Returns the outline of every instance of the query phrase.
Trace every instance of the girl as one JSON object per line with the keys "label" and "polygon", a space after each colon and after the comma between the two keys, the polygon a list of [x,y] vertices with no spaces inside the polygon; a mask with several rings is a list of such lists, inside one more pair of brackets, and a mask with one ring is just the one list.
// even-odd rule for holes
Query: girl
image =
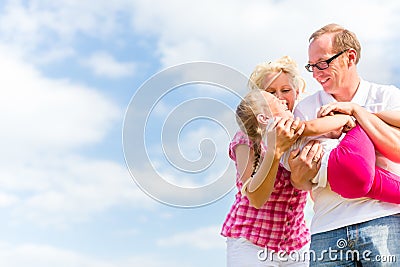
{"label": "girl", "polygon": [[[273,126],[276,131],[268,131],[267,146],[262,141],[263,132],[258,128],[253,134],[238,131],[231,142],[229,148],[229,154],[236,166],[236,183],[238,190],[235,200],[223,225],[221,234],[227,238],[227,266],[308,266],[308,261],[304,256],[308,251],[310,236],[304,218],[304,209],[307,197],[307,192],[295,189],[290,182],[290,172],[278,163],[283,154],[297,139],[301,134],[304,128],[297,120],[288,117],[275,120]],[[288,110],[292,111],[299,93],[304,87],[304,83],[298,74],[297,68],[287,56],[275,62],[257,66],[251,77],[249,85],[253,88],[274,88],[276,94],[286,102]],[[243,182],[262,181],[250,191],[242,192]],[[253,87],[254,82],[260,82],[259,87]],[[262,79],[254,80],[256,76],[261,76]],[[316,165],[314,175],[319,171]],[[274,77],[279,72],[279,77]],[[248,184],[248,189],[253,185]]]}

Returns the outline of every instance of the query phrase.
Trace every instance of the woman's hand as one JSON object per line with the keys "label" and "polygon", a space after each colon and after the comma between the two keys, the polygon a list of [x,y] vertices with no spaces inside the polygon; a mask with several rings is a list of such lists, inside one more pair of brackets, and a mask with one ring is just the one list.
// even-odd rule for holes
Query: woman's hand
{"label": "woman's hand", "polygon": [[350,116],[349,117],[347,123],[343,126],[343,130],[341,130],[345,133],[346,133],[352,129],[356,126],[355,120]]}

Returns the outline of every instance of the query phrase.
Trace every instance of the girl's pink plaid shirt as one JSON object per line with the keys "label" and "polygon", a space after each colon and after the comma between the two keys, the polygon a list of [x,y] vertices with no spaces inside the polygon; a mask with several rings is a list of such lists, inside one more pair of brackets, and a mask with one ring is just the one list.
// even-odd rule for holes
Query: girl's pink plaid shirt
{"label": "girl's pink plaid shirt", "polygon": [[[280,166],[277,173],[274,189],[268,201],[259,209],[250,206],[248,198],[240,193],[242,186],[242,182],[236,173],[236,184],[239,191],[236,195],[235,201],[223,225],[221,234],[226,237],[238,238],[242,237],[263,248],[267,248],[274,251],[284,251],[288,252],[298,250],[307,244],[310,240],[310,233],[305,223],[304,214],[304,209],[307,197],[307,192],[298,190],[293,187],[290,182],[290,172]],[[229,155],[236,165],[235,147],[240,144],[244,144],[252,147],[252,143],[244,133],[240,131],[236,133],[230,144],[229,151]],[[264,145],[262,148],[262,155],[266,152]]]}

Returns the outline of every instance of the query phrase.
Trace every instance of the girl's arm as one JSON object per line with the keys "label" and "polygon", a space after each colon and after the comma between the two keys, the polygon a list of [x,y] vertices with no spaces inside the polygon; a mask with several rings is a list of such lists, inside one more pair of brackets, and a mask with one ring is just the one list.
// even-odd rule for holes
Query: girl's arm
{"label": "girl's arm", "polygon": [[337,131],[342,129],[345,125],[355,125],[352,119],[349,115],[339,114],[334,114],[336,115],[322,117],[308,121],[304,121],[303,123],[305,124],[305,129],[303,133],[303,136],[317,136],[326,134],[333,131]]}
{"label": "girl's arm", "polygon": [[[260,166],[257,172],[251,177],[253,171],[254,157],[254,151],[246,145],[238,145],[236,148],[236,154],[237,168],[246,191],[245,192],[250,202],[250,204],[256,208],[261,208],[271,195],[274,185],[279,165],[280,157],[274,150],[270,149],[267,150],[263,160],[260,162]],[[262,181],[261,185],[258,181]]]}
{"label": "girl's arm", "polygon": [[[251,205],[257,208],[262,207],[269,198],[273,190],[281,156],[287,150],[293,145],[303,132],[305,126],[301,125],[297,127],[300,121],[287,118],[276,118],[273,123],[267,130],[267,150],[265,153],[264,157],[259,163],[259,167],[254,175],[252,176],[254,165],[254,150],[246,145],[238,145],[236,148],[236,153],[237,169],[243,184],[243,191],[249,199]],[[294,128],[298,128],[297,130],[293,131]]]}

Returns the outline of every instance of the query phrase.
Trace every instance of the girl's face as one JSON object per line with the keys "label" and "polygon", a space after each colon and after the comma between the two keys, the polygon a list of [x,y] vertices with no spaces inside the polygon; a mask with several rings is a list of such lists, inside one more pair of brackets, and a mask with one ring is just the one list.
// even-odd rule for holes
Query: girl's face
{"label": "girl's face", "polygon": [[263,112],[268,117],[272,116],[272,117],[293,118],[293,113],[289,109],[287,105],[287,101],[285,100],[281,100],[276,97],[270,93],[263,91],[262,90],[262,95],[264,99],[262,100]]}
{"label": "girl's face", "polygon": [[294,107],[299,94],[298,89],[294,89],[290,82],[289,83],[290,79],[286,73],[282,73],[267,87],[269,88],[265,88],[264,85],[268,83],[277,73],[273,73],[271,74],[266,76],[264,80],[263,87],[265,91],[273,95],[280,100],[283,100],[290,111],[293,112]]}

